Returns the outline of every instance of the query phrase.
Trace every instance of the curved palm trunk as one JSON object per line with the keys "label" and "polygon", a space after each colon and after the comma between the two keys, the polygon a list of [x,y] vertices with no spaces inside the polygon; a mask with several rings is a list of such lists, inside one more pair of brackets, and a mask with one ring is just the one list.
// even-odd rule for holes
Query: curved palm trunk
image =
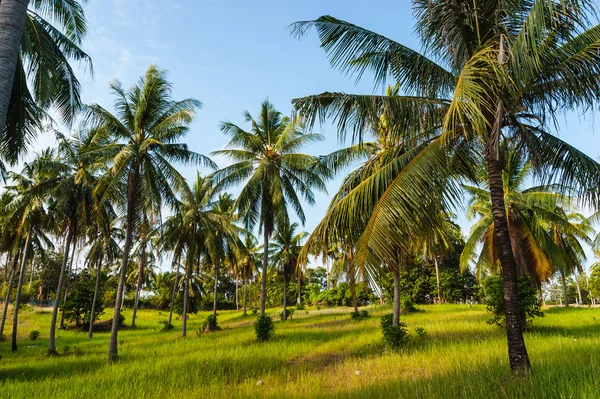
{"label": "curved palm trunk", "polygon": [[20,255],[20,251],[13,257],[13,264],[12,268],[8,282],[8,289],[6,295],[3,312],[2,316],[2,320],[0,322],[0,341],[3,340],[3,333],[5,325],[10,297],[13,285],[14,277],[17,268]]}
{"label": "curved palm trunk", "polygon": [[247,314],[247,285],[246,268],[244,268],[243,277],[243,315],[246,316]]}
{"label": "curved palm trunk", "polygon": [[189,288],[191,272],[191,267],[187,267],[186,270],[184,290],[183,313],[182,336],[182,337],[186,337],[187,331],[187,316],[189,304]]}
{"label": "curved palm trunk", "polygon": [[118,348],[117,344],[120,314],[121,310],[121,303],[123,299],[123,293],[127,275],[127,266],[129,262],[129,258],[132,240],[134,224],[134,213],[137,200],[135,190],[136,177],[130,174],[128,181],[128,191],[127,195],[128,199],[126,229],[126,236],[123,251],[123,256],[121,266],[120,275],[112,322],[110,343],[109,350],[109,361],[113,361],[118,359]]}
{"label": "curved palm trunk", "polygon": [[172,299],[170,305],[170,310],[169,315],[168,324],[172,324],[172,318],[174,305],[174,301],[175,301],[178,284],[179,276],[179,268],[177,265],[176,272],[175,281],[174,283],[172,295]]}
{"label": "curved palm trunk", "polygon": [[268,258],[269,235],[267,229],[264,229],[264,240],[263,263],[263,271],[261,280],[261,286],[260,309],[260,315],[261,317],[265,315],[266,300],[267,280]]}
{"label": "curved palm trunk", "polygon": [[283,316],[282,320],[287,320],[287,279],[285,273],[283,273],[283,311],[282,316]]}
{"label": "curved palm trunk", "polygon": [[20,268],[19,277],[15,301],[15,307],[13,312],[12,345],[12,351],[14,352],[18,350],[17,344],[18,322],[18,317],[20,301],[21,290],[22,288],[25,269],[29,257],[31,236],[32,233],[30,228],[27,236],[24,250]]}
{"label": "curved palm trunk", "polygon": [[433,259],[435,267],[436,275],[437,288],[438,296],[438,301],[439,305],[442,301],[441,300],[441,291],[439,271],[439,267],[437,259],[437,258],[434,254]]}
{"label": "curved palm trunk", "polygon": [[502,175],[502,162],[497,159],[495,150],[491,145],[486,152],[486,160],[489,177],[490,196],[494,226],[494,232],[500,260],[502,267],[502,271],[504,290],[505,312],[509,359],[511,370],[516,371],[528,371],[531,367],[522,332],[523,328],[519,315],[517,289],[517,269],[509,234],[506,213]]}
{"label": "curved palm trunk", "polygon": [[65,272],[66,269],[70,251],[70,247],[74,236],[74,224],[71,222],[66,238],[62,264],[56,294],[55,303],[53,309],[52,317],[50,327],[49,337],[48,354],[52,355],[56,353],[55,337],[56,325],[61,295],[62,287],[64,282]]}
{"label": "curved palm trunk", "polygon": [[399,271],[395,268],[392,269],[393,279],[393,319],[392,326],[398,326],[400,321],[400,276]]}
{"label": "curved palm trunk", "polygon": [[564,298],[564,306],[568,308],[569,304],[567,293],[567,288],[566,279],[563,271],[560,272],[562,285]]}
{"label": "curved palm trunk", "polygon": [[216,318],[217,312],[217,294],[219,277],[220,269],[220,260],[217,258],[215,262],[215,279],[213,297],[213,314]]}
{"label": "curved palm trunk", "polygon": [[12,92],[24,27],[27,15],[27,8],[30,0],[2,0],[0,3],[0,130],[4,127]]}
{"label": "curved palm trunk", "polygon": [[[72,270],[74,258],[75,256],[76,244],[74,244],[73,247],[70,260],[68,272],[66,277],[67,277],[65,284],[65,291],[63,300],[63,304],[67,302],[70,285],[70,278],[72,274]],[[61,316],[58,328],[63,330],[66,329],[64,325],[64,308],[61,312]]]}
{"label": "curved palm trunk", "polygon": [[576,286],[579,303],[579,305],[583,305],[583,303],[581,291],[579,283],[577,277],[577,275],[575,275],[574,278]]}
{"label": "curved palm trunk", "polygon": [[89,323],[88,338],[93,338],[93,329],[95,309],[97,298],[98,293],[99,289],[101,272],[103,260],[103,254],[101,254],[98,264],[96,272],[97,272],[93,299]]}
{"label": "curved palm trunk", "polygon": [[146,263],[146,243],[144,238],[144,242],[142,245],[142,250],[140,264],[136,286],[136,292],[134,301],[134,305],[132,318],[132,322],[131,326],[135,328],[135,322],[141,293],[143,278],[144,280],[144,274]]}

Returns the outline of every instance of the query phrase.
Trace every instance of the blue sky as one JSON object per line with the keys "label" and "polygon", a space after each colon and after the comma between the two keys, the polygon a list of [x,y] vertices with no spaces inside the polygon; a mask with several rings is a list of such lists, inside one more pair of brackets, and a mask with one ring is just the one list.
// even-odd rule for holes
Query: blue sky
{"label": "blue sky", "polygon": [[[83,47],[93,59],[95,76],[81,72],[80,77],[84,90],[83,98],[86,103],[98,103],[108,108],[113,106],[107,83],[118,78],[126,88],[134,83],[152,63],[168,71],[175,99],[193,97],[202,101],[204,105],[185,140],[193,150],[205,154],[223,147],[228,140],[218,130],[219,122],[226,119],[243,126],[242,112],[246,109],[255,114],[266,97],[283,113],[290,114],[292,98],[328,91],[373,93],[373,84],[367,74],[360,83],[331,69],[314,33],[300,41],[292,38],[287,30],[288,25],[299,20],[312,19],[329,14],[383,34],[413,48],[419,49],[409,1],[308,0],[300,2],[293,1],[185,0],[92,0],[85,5],[89,26],[89,33]],[[576,115],[567,115],[559,136],[597,159],[600,151],[593,129],[594,115],[588,115],[585,120]],[[326,136],[326,140],[306,150],[317,155],[333,151],[341,145],[332,127],[315,128]],[[316,207],[306,207],[307,221],[305,229],[310,232],[323,215],[330,197],[323,193],[318,195]],[[53,138],[45,135],[38,140],[36,150],[52,144]],[[339,179],[328,185],[330,194],[335,192],[339,183]],[[459,221],[466,234],[469,225],[462,216]],[[187,177],[192,177],[195,169],[181,168]]]}

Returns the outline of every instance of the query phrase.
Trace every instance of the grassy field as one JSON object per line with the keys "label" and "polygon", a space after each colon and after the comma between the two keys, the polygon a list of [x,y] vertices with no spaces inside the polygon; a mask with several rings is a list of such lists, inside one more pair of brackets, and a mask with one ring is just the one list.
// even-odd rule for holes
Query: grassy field
{"label": "grassy field", "polygon": [[[33,310],[23,312],[20,328],[20,351],[10,353],[10,342],[0,342],[0,398],[203,398],[283,397],[288,398],[352,397],[362,398],[600,398],[600,310],[583,308],[547,309],[545,318],[536,320],[534,330],[525,334],[534,372],[529,379],[512,379],[508,370],[506,345],[502,329],[485,324],[487,316],[483,307],[461,305],[419,306],[420,312],[403,316],[412,336],[410,343],[402,351],[391,351],[382,346],[378,317],[390,311],[388,307],[370,307],[373,317],[360,321],[349,320],[350,308],[336,308],[296,312],[293,320],[276,323],[276,337],[264,345],[253,341],[253,316],[243,317],[237,312],[221,312],[219,318],[223,331],[199,336],[196,332],[208,312],[192,316],[189,336],[185,340],[179,337],[180,322],[175,323],[175,330],[164,332],[160,323],[168,314],[151,310],[139,312],[139,328],[120,331],[120,361],[113,365],[106,363],[109,333],[99,333],[90,341],[85,333],[72,330],[58,332],[57,347],[61,357],[46,358],[47,334],[50,314]],[[42,333],[38,340],[30,341],[26,335],[35,328]],[[427,333],[423,338],[415,334],[415,327],[423,327]],[[270,315],[276,318],[281,310],[272,310]],[[125,312],[128,323],[132,314]]]}

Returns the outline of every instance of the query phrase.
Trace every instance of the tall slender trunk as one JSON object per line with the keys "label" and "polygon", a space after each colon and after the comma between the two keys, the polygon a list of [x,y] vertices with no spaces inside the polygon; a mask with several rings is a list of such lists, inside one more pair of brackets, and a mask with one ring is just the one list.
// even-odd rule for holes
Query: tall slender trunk
{"label": "tall slender trunk", "polygon": [[184,289],[183,308],[183,314],[182,333],[182,337],[186,337],[187,331],[187,316],[189,304],[189,290],[191,270],[191,265],[187,265],[186,269]]}
{"label": "tall slender trunk", "polygon": [[441,303],[441,289],[439,271],[439,267],[437,259],[437,257],[434,253],[433,257],[434,265],[435,265],[436,277],[437,288],[438,298],[438,303]]}
{"label": "tall slender trunk", "polygon": [[33,278],[35,265],[35,258],[33,258],[31,263],[30,276],[29,286],[28,290],[30,296],[31,295],[31,291]]}
{"label": "tall slender trunk", "polygon": [[103,253],[101,253],[96,272],[97,273],[96,278],[95,287],[90,317],[89,323],[88,338],[93,338],[93,329],[95,310],[96,302],[99,289],[101,272],[102,268],[103,258]]}
{"label": "tall slender trunk", "polygon": [[243,313],[245,317],[247,314],[247,284],[246,267],[244,267],[243,278]]}
{"label": "tall slender trunk", "polygon": [[120,322],[121,302],[123,298],[123,293],[127,275],[127,266],[128,266],[133,233],[135,216],[136,200],[137,171],[129,175],[128,179],[127,196],[128,203],[127,207],[126,236],[123,251],[119,281],[115,303],[112,322],[110,344],[108,357],[110,362],[118,359],[118,331]]}
{"label": "tall slender trunk", "polygon": [[502,173],[503,169],[502,163],[497,157],[497,143],[488,147],[486,151],[486,160],[489,177],[490,196],[493,218],[495,239],[502,268],[504,291],[506,326],[509,359],[511,370],[519,372],[527,371],[531,368],[528,355],[523,336],[523,327],[519,316],[517,286],[517,268],[511,245],[506,214]]}
{"label": "tall slender trunk", "polygon": [[352,305],[354,309],[354,312],[358,312],[358,307],[356,289],[356,278],[353,271],[350,273],[350,277],[349,279],[351,291],[352,301]]}
{"label": "tall slender trunk", "polygon": [[213,316],[215,316],[216,318],[217,312],[217,297],[218,287],[220,268],[220,259],[217,258],[215,261],[215,280],[214,284],[213,301]]}
{"label": "tall slender trunk", "polygon": [[31,237],[32,233],[32,229],[30,227],[26,240],[25,246],[21,263],[15,301],[15,307],[13,311],[12,346],[12,351],[14,352],[18,350],[17,344],[18,322],[18,317],[20,301],[21,292],[25,270],[26,265],[29,257]]}
{"label": "tall slender trunk", "polygon": [[302,278],[300,269],[298,269],[297,278],[297,305],[300,306],[302,305],[301,288]]}
{"label": "tall slender trunk", "polygon": [[60,302],[62,288],[64,281],[67,264],[69,259],[70,247],[74,236],[75,224],[70,222],[63,253],[63,258],[56,294],[55,303],[53,309],[52,317],[50,327],[49,337],[48,354],[52,355],[56,353],[55,335],[56,329],[56,325]]}
{"label": "tall slender trunk", "polygon": [[3,340],[3,333],[7,316],[8,307],[10,302],[10,297],[13,285],[14,277],[16,270],[18,266],[18,262],[20,257],[20,252],[19,250],[15,256],[14,254],[13,260],[13,264],[8,283],[8,289],[6,294],[3,312],[2,318],[0,322],[0,341]]}
{"label": "tall slender trunk", "polygon": [[178,284],[179,276],[179,267],[177,264],[176,271],[175,281],[174,283],[172,295],[172,299],[170,305],[170,309],[168,322],[169,326],[172,322],[172,317],[173,313],[174,303],[176,296]]}
{"label": "tall slender trunk", "polygon": [[576,273],[574,276],[574,278],[576,286],[579,303],[579,305],[583,305],[583,303],[580,286],[577,277]]}
{"label": "tall slender trunk", "polygon": [[239,311],[239,297],[238,293],[239,289],[239,280],[236,272],[234,271],[235,290],[235,295],[236,311]]}
{"label": "tall slender trunk", "polygon": [[285,273],[283,273],[283,309],[282,318],[283,320],[287,320],[287,283],[288,285],[287,279]]}
{"label": "tall slender trunk", "polygon": [[331,286],[331,280],[330,273],[329,260],[327,259],[325,260],[326,272],[326,290],[330,290]]}
{"label": "tall slender trunk", "polygon": [[567,306],[568,308],[569,304],[567,293],[567,288],[566,279],[564,274],[562,270],[560,273],[561,277],[563,291],[564,299],[564,304],[566,308]]}
{"label": "tall slender trunk", "polygon": [[399,270],[395,266],[392,270],[393,278],[393,319],[392,326],[398,326],[400,321],[400,277]]}
{"label": "tall slender trunk", "polygon": [[267,288],[267,281],[268,259],[269,235],[268,229],[264,228],[264,240],[263,263],[263,267],[261,287],[260,308],[260,315],[261,317],[265,315]]}
{"label": "tall slender trunk", "polygon": [[[65,291],[64,295],[63,304],[67,302],[70,285],[70,279],[72,275],[72,271],[75,254],[76,247],[76,243],[75,243],[72,250],[67,277],[65,284]],[[61,316],[58,328],[63,330],[66,329],[64,325],[64,306],[61,312]]]}
{"label": "tall slender trunk", "polygon": [[27,16],[27,8],[30,0],[2,0],[0,3],[0,130],[4,127],[10,102],[23,34],[24,26]]}
{"label": "tall slender trunk", "polygon": [[140,267],[137,280],[136,286],[136,290],[133,309],[132,322],[131,326],[135,328],[135,322],[140,298],[146,263],[146,239],[144,236],[141,251]]}

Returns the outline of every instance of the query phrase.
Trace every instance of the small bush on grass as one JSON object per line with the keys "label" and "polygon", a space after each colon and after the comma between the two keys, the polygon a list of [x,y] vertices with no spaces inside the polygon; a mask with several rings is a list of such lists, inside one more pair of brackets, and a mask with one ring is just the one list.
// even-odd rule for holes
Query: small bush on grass
{"label": "small bush on grass", "polygon": [[400,322],[398,326],[393,326],[393,314],[387,314],[382,317],[381,322],[381,326],[383,334],[384,343],[389,346],[393,348],[398,348],[402,346],[409,340],[409,336],[406,328],[406,324]]}
{"label": "small bush on grass", "polygon": [[281,320],[285,320],[288,318],[291,319],[295,311],[293,310],[295,309],[286,309],[287,317],[287,318],[284,318],[284,314],[282,311],[279,315]]}
{"label": "small bush on grass", "polygon": [[410,299],[407,298],[403,300],[403,309],[405,312],[412,313],[417,312],[417,308],[414,306],[414,302]]}
{"label": "small bush on grass", "polygon": [[350,313],[351,319],[356,320],[364,319],[370,317],[369,312],[366,310],[360,310],[362,311],[357,311]]}
{"label": "small bush on grass", "polygon": [[298,304],[300,305],[296,305],[295,309],[298,311],[305,310],[305,305],[303,304]]}
{"label": "small bush on grass", "polygon": [[212,315],[208,315],[206,319],[203,323],[201,329],[201,331],[208,332],[220,330],[220,328],[217,321],[217,317],[218,316],[210,314]]}
{"label": "small bush on grass", "polygon": [[416,327],[415,330],[416,334],[420,337],[423,338],[427,334],[426,330],[422,327]]}
{"label": "small bush on grass", "polygon": [[263,316],[259,316],[255,322],[254,327],[257,341],[261,342],[265,342],[271,339],[274,334],[274,324],[271,317],[265,315]]}
{"label": "small bush on grass", "polygon": [[173,329],[175,327],[167,321],[161,321],[160,324],[164,324],[163,325],[162,331],[168,331]]}
{"label": "small bush on grass", "polygon": [[33,341],[34,341],[39,337],[40,333],[38,330],[34,330],[29,333],[29,339]]}

